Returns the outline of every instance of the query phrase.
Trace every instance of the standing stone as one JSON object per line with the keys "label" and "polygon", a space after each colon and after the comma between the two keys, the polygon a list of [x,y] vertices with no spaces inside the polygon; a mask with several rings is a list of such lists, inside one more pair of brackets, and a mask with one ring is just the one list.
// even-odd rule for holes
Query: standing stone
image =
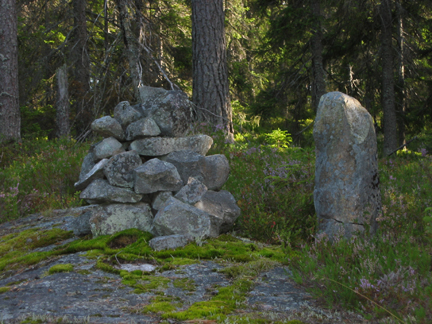
{"label": "standing stone", "polygon": [[339,92],[331,92],[321,97],[314,126],[313,133],[316,145],[316,163],[314,201],[319,224],[319,231],[327,234],[331,240],[338,232],[349,239],[356,232],[363,231],[366,225],[369,229],[370,234],[374,234],[377,227],[376,219],[381,209],[381,200],[379,186],[376,137],[372,118],[365,108],[355,99]]}

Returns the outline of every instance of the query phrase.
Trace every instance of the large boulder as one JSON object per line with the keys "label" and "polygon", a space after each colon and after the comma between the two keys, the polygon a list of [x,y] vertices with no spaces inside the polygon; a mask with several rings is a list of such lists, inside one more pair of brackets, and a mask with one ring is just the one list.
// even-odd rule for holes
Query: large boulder
{"label": "large boulder", "polygon": [[109,184],[107,180],[101,179],[96,179],[80,194],[80,198],[85,200],[91,204],[108,203],[136,203],[140,201],[144,196],[136,193],[130,189],[116,187]]}
{"label": "large boulder", "polygon": [[213,142],[212,137],[205,135],[194,135],[196,136],[174,138],[168,137],[153,137],[136,140],[130,144],[130,150],[136,150],[140,155],[145,156],[157,157],[165,155],[175,151],[186,150],[191,150],[202,155],[206,154],[210,148]]}
{"label": "large boulder", "polygon": [[103,159],[96,164],[95,164],[91,170],[86,174],[77,182],[74,185],[77,190],[81,190],[85,188],[92,182],[97,179],[102,179],[104,176],[104,168],[108,162],[110,160],[106,159]]}
{"label": "large boulder", "polygon": [[190,150],[182,150],[173,152],[164,157],[160,158],[163,160],[171,163],[175,165],[184,183],[188,181],[189,177],[192,177],[203,183],[209,190],[220,190],[227,180],[229,175],[230,170],[229,163],[225,155],[219,154],[205,157],[202,155]]}
{"label": "large boulder", "polygon": [[142,115],[136,110],[132,107],[130,105],[128,101],[123,101],[118,104],[114,109],[114,118],[119,122],[123,129],[126,129],[128,125],[142,118]]}
{"label": "large boulder", "polygon": [[327,234],[332,239],[337,233],[349,238],[356,232],[364,230],[366,225],[372,235],[377,229],[376,219],[381,209],[381,200],[379,186],[376,137],[372,118],[365,108],[355,99],[339,92],[332,92],[322,96],[319,105],[313,131],[316,147],[316,163],[314,201],[319,224],[319,231]]}
{"label": "large boulder", "polygon": [[134,184],[134,177],[133,170],[142,164],[140,156],[134,151],[129,151],[115,155],[108,160],[104,168],[103,172],[107,179],[110,185],[115,186],[129,188],[133,188]]}
{"label": "large boulder", "polygon": [[154,158],[143,164],[134,170],[134,189],[136,193],[145,194],[153,193],[159,191],[178,191],[184,185],[174,165],[170,163]]}
{"label": "large boulder", "polygon": [[208,190],[204,194],[200,200],[194,206],[199,209],[204,211],[210,215],[216,231],[219,233],[217,234],[228,232],[232,227],[237,218],[240,216],[240,209],[237,205],[235,199],[230,192],[224,190],[217,192]]}
{"label": "large boulder", "polygon": [[108,235],[128,229],[135,228],[144,231],[150,232],[152,228],[153,215],[149,205],[144,203],[140,203],[136,204],[121,204],[101,205],[95,210],[93,210],[93,214],[89,220],[91,231],[93,236]]}
{"label": "large boulder", "polygon": [[190,130],[193,120],[193,106],[184,92],[180,91],[170,91],[160,88],[156,88],[143,86],[139,88],[140,94],[140,104],[134,107],[138,111],[145,117],[152,117],[160,128],[162,136],[175,137],[185,136]]}
{"label": "large boulder", "polygon": [[91,125],[91,127],[92,131],[104,137],[113,137],[119,140],[123,140],[125,139],[125,135],[121,126],[119,122],[115,119],[109,116],[105,116],[103,117],[98,119],[94,121]]}
{"label": "large boulder", "polygon": [[166,202],[164,206],[158,212],[155,216],[153,223],[154,228],[154,232],[158,234],[158,236],[167,236],[177,234],[186,236],[198,240],[203,239],[215,234],[216,232],[211,229],[212,224],[210,219],[210,215],[203,211],[188,204],[186,204],[171,196]]}

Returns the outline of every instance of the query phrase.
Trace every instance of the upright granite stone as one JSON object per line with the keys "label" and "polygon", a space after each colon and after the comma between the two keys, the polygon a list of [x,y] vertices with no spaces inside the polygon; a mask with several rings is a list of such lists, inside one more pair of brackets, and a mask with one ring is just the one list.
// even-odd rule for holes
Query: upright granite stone
{"label": "upright granite stone", "polygon": [[314,201],[319,224],[319,231],[327,234],[331,240],[338,232],[349,239],[356,232],[363,231],[366,226],[371,234],[375,233],[377,226],[376,220],[381,209],[381,200],[379,186],[376,137],[372,118],[365,108],[355,99],[339,92],[331,92],[322,96],[319,105],[313,131],[316,147],[316,163]]}

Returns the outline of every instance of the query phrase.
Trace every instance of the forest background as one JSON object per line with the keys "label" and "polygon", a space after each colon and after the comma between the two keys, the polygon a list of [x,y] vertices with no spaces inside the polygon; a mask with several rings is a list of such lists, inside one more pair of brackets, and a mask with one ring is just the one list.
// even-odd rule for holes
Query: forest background
{"label": "forest background", "polygon": [[[224,188],[232,192],[243,213],[234,227],[237,233],[263,242],[280,244],[299,283],[303,283],[332,308],[341,306],[360,312],[368,319],[391,319],[395,322],[430,323],[432,319],[432,158],[432,33],[431,1],[301,0],[218,0],[223,6],[229,89],[235,144],[225,142],[226,135],[217,124],[198,124],[197,130],[212,135],[215,142],[209,154],[224,153],[229,160],[232,173]],[[110,114],[120,101],[137,102],[136,84],[182,90],[194,99],[192,6],[201,1],[87,0],[0,0],[0,68],[5,68],[7,52],[13,47],[4,41],[5,30],[15,24],[17,56],[17,81],[0,74],[0,133],[19,141],[13,143],[3,142],[0,147],[0,223],[40,211],[47,217],[52,209],[74,207],[84,204],[72,185],[78,178],[82,161],[91,143],[97,141],[88,129],[94,119]],[[383,213],[379,220],[380,231],[374,240],[338,241],[333,244],[316,235],[316,219],[313,202],[314,170],[315,159],[312,126],[320,96],[327,91],[341,91],[359,100],[373,117],[379,145],[379,162]],[[17,96],[8,96],[5,90],[11,79],[17,87]],[[6,100],[13,100],[17,108],[12,113]],[[5,16],[9,8],[16,8],[16,15]],[[406,142],[409,150],[394,152]]]}

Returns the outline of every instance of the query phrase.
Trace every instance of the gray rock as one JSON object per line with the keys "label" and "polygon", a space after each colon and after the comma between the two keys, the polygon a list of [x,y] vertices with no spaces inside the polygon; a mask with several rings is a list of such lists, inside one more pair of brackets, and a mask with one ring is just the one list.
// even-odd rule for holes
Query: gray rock
{"label": "gray rock", "polygon": [[130,105],[128,101],[121,101],[114,109],[114,118],[119,122],[123,129],[126,129],[128,125],[142,118],[141,114],[131,106]]}
{"label": "gray rock", "polygon": [[97,179],[102,179],[104,176],[104,168],[108,161],[108,159],[103,159],[96,164],[95,164],[93,168],[85,175],[81,178],[80,176],[80,181],[76,182],[74,186],[77,190],[81,190],[85,188],[92,182]]}
{"label": "gray rock", "polygon": [[173,196],[172,192],[170,191],[164,191],[162,192],[158,192],[153,199],[152,204],[152,208],[157,211],[162,207],[169,198]]}
{"label": "gray rock", "polygon": [[93,150],[94,158],[95,162],[105,158],[109,158],[114,155],[125,151],[122,145],[122,144],[113,137],[108,137],[110,138],[106,138],[96,145],[95,146]]}
{"label": "gray rock", "polygon": [[94,158],[95,160],[93,152],[90,152],[84,157],[83,162],[81,167],[81,171],[79,176],[79,180],[82,180],[87,174],[95,165]]}
{"label": "gray rock", "polygon": [[196,136],[174,138],[162,137],[154,137],[136,140],[131,143],[130,148],[132,150],[136,150],[140,155],[145,156],[162,156],[170,153],[175,151],[186,150],[191,150],[199,154],[204,155],[208,152],[213,142],[212,138],[206,135],[194,135]]}
{"label": "gray rock", "polygon": [[171,163],[175,165],[184,183],[188,181],[189,177],[192,177],[203,183],[209,190],[220,190],[227,180],[229,175],[230,170],[229,163],[225,155],[219,154],[205,157],[195,152],[188,150],[183,150],[170,153],[166,156],[161,158],[163,160]]}
{"label": "gray rock", "polygon": [[156,158],[146,162],[134,170],[134,178],[135,182],[134,189],[136,193],[145,194],[161,191],[177,191],[184,185],[174,165]]}
{"label": "gray rock", "polygon": [[144,231],[150,232],[152,227],[153,216],[149,205],[144,203],[140,203],[136,204],[118,204],[104,205],[100,206],[94,211],[92,216],[89,221],[93,236],[106,235],[112,234],[124,230],[134,228]]}
{"label": "gray rock", "polygon": [[313,133],[316,145],[316,163],[314,201],[319,224],[319,231],[327,234],[332,239],[337,232],[349,238],[356,232],[362,231],[365,225],[369,227],[371,235],[375,232],[377,227],[376,219],[381,209],[381,200],[379,186],[376,137],[372,118],[365,108],[355,99],[339,92],[333,92],[322,96],[319,105]]}
{"label": "gray rock", "polygon": [[191,238],[183,235],[171,235],[169,236],[164,236],[156,237],[152,239],[149,241],[149,245],[152,249],[156,251],[167,250],[172,250],[181,247],[183,247],[192,241]]}
{"label": "gray rock", "polygon": [[149,118],[144,118],[134,122],[129,125],[126,130],[126,140],[131,141],[138,139],[147,137],[158,136],[161,132],[157,124],[152,118],[148,117]]}
{"label": "gray rock", "polygon": [[179,190],[174,197],[183,202],[188,204],[193,205],[200,201],[202,197],[207,191],[207,187],[199,181],[196,179],[192,177],[190,177],[186,185]]}
{"label": "gray rock", "polygon": [[127,152],[119,153],[110,158],[106,164],[103,171],[110,185],[115,186],[129,188],[133,188],[134,184],[134,177],[133,170],[142,164],[140,156],[134,151],[129,151]]}
{"label": "gray rock", "polygon": [[159,210],[155,217],[153,222],[154,230],[159,236],[167,236],[177,234],[184,235],[196,239],[203,239],[210,236],[211,230],[211,223],[210,216],[205,212],[188,204],[186,204],[171,196],[166,202],[162,209]]}
{"label": "gray rock", "polygon": [[122,128],[119,122],[115,119],[109,116],[105,116],[94,121],[91,125],[91,127],[92,131],[104,137],[113,137],[119,140],[124,140],[125,136]]}
{"label": "gray rock", "polygon": [[217,192],[208,190],[202,197],[201,200],[194,205],[197,208],[204,211],[212,216],[212,221],[214,225],[217,229],[218,234],[228,232],[232,227],[234,223],[239,216],[241,211],[237,205],[235,199],[230,192],[224,190]]}
{"label": "gray rock", "polygon": [[205,162],[202,168],[202,172],[204,175],[204,179],[203,183],[207,186],[209,190],[220,190],[227,180],[229,175],[230,170],[229,163],[225,155],[221,154],[216,154],[218,155],[213,155],[205,157]]}
{"label": "gray rock", "polygon": [[81,192],[80,197],[82,199],[84,199],[91,204],[103,203],[107,202],[120,203],[137,203],[142,199],[142,195],[136,193],[129,189],[124,188],[120,188],[109,185],[108,181],[101,179],[97,179],[92,182],[85,190]]}
{"label": "gray rock", "polygon": [[180,91],[168,91],[161,88],[155,88],[144,86],[139,88],[140,94],[140,104],[135,107],[143,116],[153,118],[159,127],[163,136],[176,137],[185,136],[189,132],[194,119],[193,106],[184,92]]}
{"label": "gray rock", "polygon": [[74,235],[79,236],[83,236],[87,235],[91,233],[90,220],[90,219],[93,215],[93,209],[95,208],[95,204],[90,206],[84,206],[86,207],[90,207],[92,208],[85,210],[82,214],[75,218],[73,222],[71,224]]}

